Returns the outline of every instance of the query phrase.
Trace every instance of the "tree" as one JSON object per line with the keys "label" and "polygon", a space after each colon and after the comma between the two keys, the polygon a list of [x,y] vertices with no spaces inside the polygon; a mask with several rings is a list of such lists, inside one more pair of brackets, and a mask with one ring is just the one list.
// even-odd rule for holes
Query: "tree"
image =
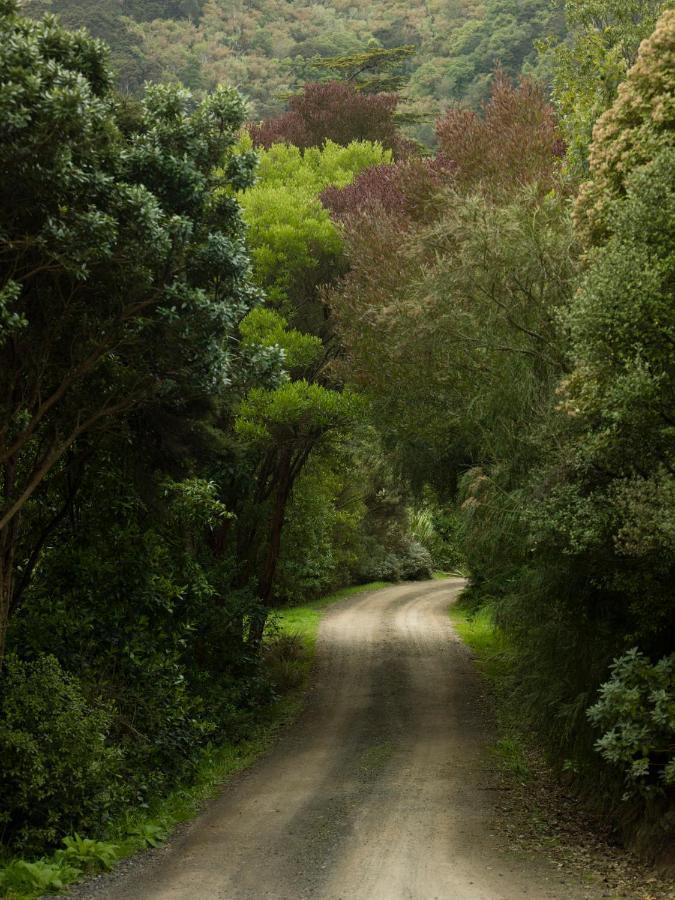
{"label": "tree", "polygon": [[283,142],[291,144],[299,148],[320,147],[327,141],[346,146],[355,141],[380,142],[385,148],[400,152],[404,149],[405,144],[398,131],[395,119],[395,113],[399,100],[396,94],[390,93],[373,94],[360,92],[353,84],[336,81],[305,84],[301,94],[291,97],[288,102],[288,111],[277,117],[250,127],[250,133],[255,145],[269,148],[276,143]]}
{"label": "tree", "polygon": [[641,639],[648,653],[666,653],[672,649],[665,627],[673,612],[672,577],[673,470],[672,435],[675,401],[674,358],[675,330],[672,289],[675,197],[671,178],[675,156],[673,110],[666,99],[675,73],[673,63],[675,44],[675,12],[663,13],[652,36],[645,41],[612,107],[597,121],[590,156],[590,181],[578,196],[576,216],[587,253],[584,275],[566,316],[574,368],[560,388],[560,411],[568,419],[568,438],[563,450],[564,474],[551,493],[551,517],[559,545],[603,556],[602,586],[595,595],[609,592],[627,620],[632,640]]}
{"label": "tree", "polygon": [[672,112],[664,97],[672,71],[670,56],[672,35],[671,28],[672,12],[661,18],[626,79],[620,86],[617,99],[609,110],[602,115],[595,124],[589,162],[592,178],[580,189],[575,215],[578,228],[588,242],[596,242],[607,234],[609,210],[626,194],[626,181],[634,171],[651,162],[659,155],[673,146],[672,129]]}
{"label": "tree", "polygon": [[390,154],[377,144],[356,141],[342,148],[329,140],[321,149],[312,147],[302,152],[294,146],[278,144],[261,153],[257,184],[241,194],[244,218],[248,226],[248,238],[254,265],[254,277],[266,291],[269,301],[279,307],[294,325],[321,335],[326,331],[325,312],[318,299],[317,287],[334,279],[345,267],[342,238],[317,196],[329,185],[345,186],[363,169],[390,159]]}
{"label": "tree", "polygon": [[[33,556],[29,548],[20,548],[25,505],[38,494],[50,472],[79,447],[84,435],[108,428],[136,406],[168,393],[185,378],[197,389],[223,378],[229,362],[226,345],[231,329],[256,299],[247,282],[248,267],[239,220],[231,199],[214,203],[212,191],[242,187],[249,177],[252,158],[232,156],[216,177],[212,169],[234,145],[244,107],[237,93],[222,89],[189,114],[190,96],[174,87],[149,90],[143,105],[126,123],[127,137],[119,128],[104,47],[81,33],[67,33],[50,17],[37,24],[18,17],[15,4],[7,0],[0,10],[4,128],[0,144],[2,215],[0,252],[4,274],[0,289],[0,392],[2,396],[0,446],[0,659],[14,599],[15,570]],[[201,347],[200,365],[193,366],[195,344]]]}
{"label": "tree", "polygon": [[408,60],[415,54],[417,48],[412,44],[390,48],[380,47],[372,47],[357,53],[339,56],[317,58],[311,63],[315,68],[341,76],[346,81],[353,84],[358,90],[368,93],[392,93],[399,92],[410,77],[410,73],[405,73],[400,71]]}
{"label": "tree", "polygon": [[553,66],[553,101],[558,113],[567,148],[567,159],[570,172],[578,179],[583,179],[588,173],[588,152],[594,124],[600,115],[611,106],[616,96],[618,87],[635,61],[641,41],[651,34],[660,11],[668,5],[661,0],[567,0],[565,8],[570,39],[552,46]]}
{"label": "tree", "polygon": [[[617,821],[653,820],[653,842],[669,840],[661,774],[665,760],[661,735],[650,729],[650,710],[639,701],[644,682],[669,668],[672,651],[674,528],[673,436],[675,323],[672,288],[675,209],[672,89],[675,40],[675,13],[663,13],[652,36],[642,43],[638,56],[610,109],[597,121],[589,156],[589,180],[580,193],[575,212],[584,265],[561,318],[568,340],[569,371],[556,388],[554,413],[542,423],[538,461],[512,497],[520,508],[521,554],[505,590],[499,613],[518,646],[519,678],[556,752],[571,757],[587,784],[597,783],[598,760],[593,751],[596,737],[585,714],[605,681],[593,718],[607,730],[595,747],[618,768],[606,770],[607,787],[601,802]],[[667,691],[660,698],[666,706],[673,702]],[[556,709],[555,719],[546,715],[546,709]],[[632,800],[626,803],[626,779]],[[632,714],[625,704],[630,695]]]}
{"label": "tree", "polygon": [[479,183],[486,190],[501,190],[536,181],[544,191],[553,183],[564,149],[553,109],[545,98],[542,88],[530,79],[522,78],[515,86],[501,70],[497,70],[488,100],[483,104],[480,114],[462,107],[453,107],[437,124],[436,129],[439,145],[444,155],[456,165],[456,182],[466,186]]}
{"label": "tree", "polygon": [[[334,436],[344,439],[344,433],[356,423],[361,405],[357,396],[349,391],[341,392],[302,379],[288,382],[273,390],[254,388],[240,405],[235,428],[246,441],[261,448],[264,452],[257,480],[256,504],[270,500],[269,517],[262,543],[263,551],[257,593],[262,607],[250,623],[249,640],[255,647],[260,643],[269,609],[281,547],[281,540],[289,498],[294,485],[313,451]],[[248,544],[256,547],[255,534],[248,534]]]}
{"label": "tree", "polygon": [[325,187],[320,196],[322,204],[328,209],[335,220],[344,223],[351,232],[356,230],[355,220],[383,213],[387,216],[396,216],[402,231],[416,221],[428,221],[443,204],[442,189],[452,184],[458,167],[441,153],[432,158],[413,156],[396,162],[370,166],[358,175],[349,185]]}

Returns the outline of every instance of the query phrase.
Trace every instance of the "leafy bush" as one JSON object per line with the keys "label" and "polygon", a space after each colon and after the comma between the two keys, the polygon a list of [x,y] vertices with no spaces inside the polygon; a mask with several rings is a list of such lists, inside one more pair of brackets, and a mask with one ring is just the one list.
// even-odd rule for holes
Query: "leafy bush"
{"label": "leafy bush", "polygon": [[459,511],[452,505],[442,506],[436,500],[428,488],[425,493],[423,506],[413,509],[409,517],[409,526],[412,537],[429,551],[434,568],[446,571],[454,570],[462,566],[464,555],[462,547],[462,524]]}
{"label": "leafy bush", "polygon": [[34,862],[30,862],[23,860],[15,860],[0,871],[0,890],[4,898],[27,895],[31,896],[58,893],[70,882],[74,880],[81,874],[80,870],[64,861],[53,862],[41,859]]}
{"label": "leafy bush", "polygon": [[365,583],[373,581],[396,582],[401,580],[399,559],[396,554],[373,541],[366,541],[359,560],[355,568],[355,577],[358,582]]}
{"label": "leafy bush", "polygon": [[420,543],[411,539],[399,557],[399,575],[402,580],[410,581],[430,579],[433,574],[433,562],[430,552]]}
{"label": "leafy bush", "polygon": [[433,574],[433,561],[430,553],[423,545],[414,540],[408,539],[396,548],[388,548],[373,542],[368,544],[366,550],[362,555],[356,570],[356,578],[363,582],[378,581],[391,582],[425,580],[431,578]]}
{"label": "leafy bush", "polygon": [[72,865],[76,865],[86,871],[95,871],[99,869],[109,870],[120,854],[118,845],[105,841],[99,841],[94,839],[82,837],[78,833],[63,838],[64,850],[57,851],[57,859],[63,860]]}
{"label": "leafy bush", "polygon": [[121,760],[121,752],[108,746],[107,739],[111,724],[111,709],[87,702],[77,681],[62,670],[55,657],[45,656],[28,663],[11,656],[6,659],[1,687],[0,710],[0,822],[4,841],[28,851],[55,843],[61,835],[75,828],[98,828],[122,791],[115,783]]}
{"label": "leafy bush", "polygon": [[621,767],[631,788],[642,790],[652,790],[675,783],[675,654],[661,658],[655,665],[636,647],[613,662],[610,680],[601,685],[599,701],[587,711],[592,723],[605,731],[597,741],[596,748],[609,763]]}

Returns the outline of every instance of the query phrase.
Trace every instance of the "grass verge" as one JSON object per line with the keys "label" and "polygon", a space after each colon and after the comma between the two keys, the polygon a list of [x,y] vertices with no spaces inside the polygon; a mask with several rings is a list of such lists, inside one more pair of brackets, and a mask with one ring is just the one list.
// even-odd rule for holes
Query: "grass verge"
{"label": "grass verge", "polygon": [[320,620],[325,608],[345,598],[368,591],[376,590],[390,586],[388,582],[374,582],[345,588],[305,605],[277,609],[272,617],[270,624],[271,629],[278,629],[281,633],[298,635],[302,641],[308,654],[312,658],[314,653]]}
{"label": "grass verge", "polygon": [[493,751],[501,770],[525,782],[530,776],[527,749],[521,734],[522,725],[517,712],[509,702],[512,669],[513,651],[506,636],[496,623],[489,605],[476,610],[462,603],[461,599],[450,608],[450,618],[458,634],[474,653],[477,668],[489,683],[491,693],[495,701],[498,735]]}
{"label": "grass verge", "polygon": [[[501,788],[499,802],[495,812],[494,830],[505,836],[510,850],[526,857],[542,857],[548,859],[563,881],[572,877],[579,886],[579,900],[600,896],[636,900],[675,900],[672,879],[665,878],[618,845],[610,827],[588,812],[573,790],[566,786],[548,764],[536,735],[523,718],[523,712],[514,698],[514,651],[503,631],[498,627],[488,605],[477,610],[461,600],[450,608],[450,617],[459,636],[473,652],[477,667],[486,680],[495,707],[497,734],[492,750],[499,771]],[[597,890],[598,885],[603,886],[601,895]]]}
{"label": "grass verge", "polygon": [[147,808],[131,810],[110,827],[107,840],[101,841],[73,835],[65,839],[63,848],[46,857],[31,861],[19,858],[9,859],[0,864],[0,896],[5,900],[33,900],[44,895],[61,893],[67,886],[87,876],[110,869],[118,862],[142,850],[160,845],[177,825],[194,817],[209,798],[213,797],[228,780],[249,766],[273,745],[280,731],[296,718],[304,704],[304,689],[312,667],[321,615],[328,606],[352,595],[389,586],[384,581],[343,589],[309,604],[276,610],[270,622],[270,634],[291,636],[302,644],[303,652],[299,664],[300,677],[274,704],[260,711],[258,721],[244,741],[206,748],[200,753],[194,773],[188,782],[179,784],[167,795],[151,803]]}

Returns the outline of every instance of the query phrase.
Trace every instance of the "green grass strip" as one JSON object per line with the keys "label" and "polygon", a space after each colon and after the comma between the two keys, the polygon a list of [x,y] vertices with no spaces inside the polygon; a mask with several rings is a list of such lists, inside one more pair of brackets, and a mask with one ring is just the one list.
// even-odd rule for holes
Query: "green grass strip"
{"label": "green grass strip", "polygon": [[498,734],[492,750],[502,771],[523,782],[528,780],[531,774],[527,761],[526,745],[523,739],[518,713],[511,704],[509,687],[513,664],[513,650],[505,634],[496,623],[492,611],[488,605],[477,610],[467,607],[461,600],[450,607],[449,614],[454,627],[461,639],[473,652],[477,668],[489,683],[495,706],[497,729]]}

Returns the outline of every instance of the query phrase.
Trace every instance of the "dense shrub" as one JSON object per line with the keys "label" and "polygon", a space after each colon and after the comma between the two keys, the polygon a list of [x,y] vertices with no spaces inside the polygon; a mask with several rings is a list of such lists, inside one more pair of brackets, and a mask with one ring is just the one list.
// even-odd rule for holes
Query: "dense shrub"
{"label": "dense shrub", "polygon": [[423,580],[431,578],[433,574],[433,560],[431,555],[427,548],[417,541],[411,540],[406,543],[399,557],[399,576],[401,580],[412,581]]}
{"label": "dense shrub", "polygon": [[430,552],[417,541],[406,539],[397,546],[386,548],[374,541],[365,540],[361,548],[360,557],[355,569],[356,580],[364,582],[377,581],[399,582],[430,579],[433,574],[433,562]]}
{"label": "dense shrub", "polygon": [[462,566],[464,559],[462,524],[458,510],[452,504],[440,505],[428,489],[425,493],[423,505],[411,511],[409,523],[411,535],[429,552],[435,569],[446,571],[456,570]]}
{"label": "dense shrub", "polygon": [[0,833],[3,841],[28,851],[57,843],[63,835],[78,829],[98,830],[101,824],[124,795],[124,786],[118,779],[122,761],[120,750],[110,746],[108,740],[112,718],[112,708],[86,700],[77,680],[63,671],[55,657],[45,656],[28,663],[12,656],[6,659],[0,683]]}
{"label": "dense shrub", "polygon": [[400,565],[399,557],[394,553],[383,548],[374,541],[366,540],[361,548],[360,557],[355,567],[355,577],[358,582],[365,583],[376,581],[397,582],[401,580]]}
{"label": "dense shrub", "polygon": [[658,790],[675,783],[675,653],[663,658],[653,665],[643,653],[634,648],[612,664],[610,679],[600,688],[600,699],[587,711],[591,722],[604,732],[595,745],[605,759],[622,770],[629,788],[650,791]]}
{"label": "dense shrub", "polygon": [[[504,466],[498,483],[483,472],[469,498],[473,515],[482,507],[497,525],[478,573],[495,576],[486,560],[491,550],[502,566],[490,587],[501,592],[498,614],[518,646],[518,697],[547,738],[557,758],[565,757],[602,808],[634,832],[635,822],[651,814],[652,799],[637,791],[626,801],[626,782],[662,787],[672,735],[673,686],[668,662],[673,650],[674,568],[672,411],[675,407],[675,385],[672,348],[675,323],[672,288],[675,238],[671,85],[674,77],[675,15],[666,12],[647,41],[611,109],[598,122],[590,155],[590,181],[582,190],[576,208],[577,231],[586,255],[571,298],[561,312],[568,344],[569,372],[560,379],[549,410],[533,436],[534,464],[526,475]],[[654,842],[666,841],[673,822],[664,816],[653,834]],[[599,739],[588,721],[588,708],[605,735]]]}

